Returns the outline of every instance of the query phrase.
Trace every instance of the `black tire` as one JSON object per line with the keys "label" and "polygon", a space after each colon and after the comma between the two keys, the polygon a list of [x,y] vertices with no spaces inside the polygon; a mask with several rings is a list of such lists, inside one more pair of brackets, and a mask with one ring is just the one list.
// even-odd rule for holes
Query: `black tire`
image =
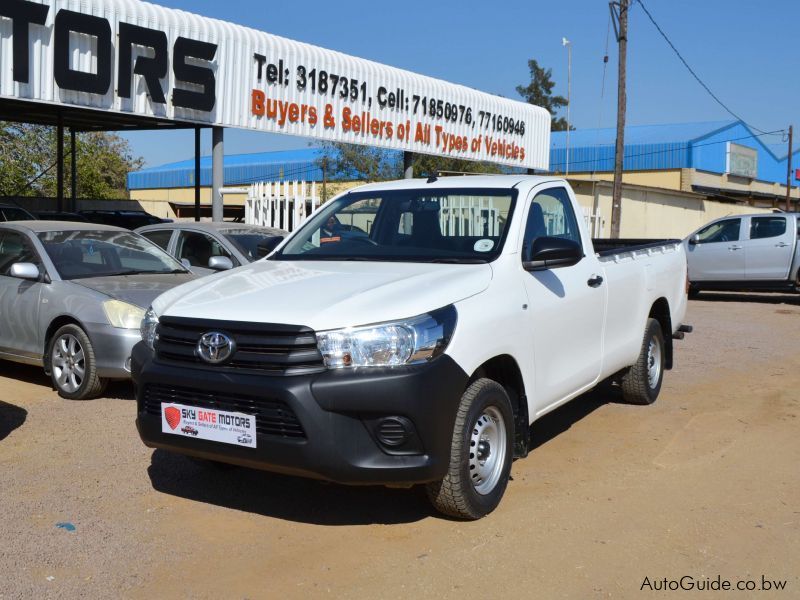
{"label": "black tire", "polygon": [[664,336],[659,322],[655,319],[649,318],[646,325],[640,354],[635,364],[631,366],[621,380],[621,386],[624,400],[630,404],[645,405],[652,404],[658,398],[663,379],[665,360],[665,345]]}
{"label": "black tire", "polygon": [[102,394],[106,386],[107,381],[98,377],[97,372],[95,355],[92,343],[82,328],[74,324],[67,324],[58,329],[52,337],[47,350],[48,362],[53,386],[62,398],[80,400],[95,398]]}
{"label": "black tire", "polygon": [[[476,520],[486,515],[497,507],[507,487],[513,456],[514,434],[514,417],[509,397],[504,388],[493,380],[482,378],[472,383],[462,395],[454,426],[448,472],[443,480],[427,484],[426,489],[429,500],[439,512],[452,517],[468,520]],[[480,462],[479,446],[486,458]],[[504,448],[504,453],[500,454],[497,447]],[[495,448],[491,447],[491,440],[495,440]],[[492,453],[496,455],[490,464]]]}

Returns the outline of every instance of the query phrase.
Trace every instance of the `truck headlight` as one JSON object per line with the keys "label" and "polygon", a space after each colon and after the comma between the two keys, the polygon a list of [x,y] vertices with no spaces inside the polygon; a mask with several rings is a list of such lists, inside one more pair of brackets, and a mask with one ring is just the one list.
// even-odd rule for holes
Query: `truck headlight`
{"label": "truck headlight", "polygon": [[136,329],[144,316],[145,312],[141,307],[118,300],[110,300],[103,302],[103,308],[109,322],[112,326],[117,328]]}
{"label": "truck headlight", "polygon": [[410,319],[365,326],[319,332],[317,334],[318,347],[328,368],[334,369],[353,367],[383,367],[422,363],[428,361],[444,352],[452,336],[457,319],[456,308],[452,305]]}
{"label": "truck headlight", "polygon": [[140,326],[141,339],[152,349],[154,349],[154,343],[156,336],[156,330],[159,320],[151,306],[144,314]]}

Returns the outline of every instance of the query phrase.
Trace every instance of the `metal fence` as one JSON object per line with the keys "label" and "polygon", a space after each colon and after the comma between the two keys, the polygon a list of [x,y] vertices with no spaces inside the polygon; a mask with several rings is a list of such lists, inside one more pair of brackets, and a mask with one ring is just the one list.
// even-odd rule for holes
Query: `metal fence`
{"label": "metal fence", "polygon": [[321,200],[317,192],[317,186],[315,182],[293,182],[267,182],[257,183],[250,186],[245,206],[245,223],[281,229],[292,232],[305,222],[320,206]]}

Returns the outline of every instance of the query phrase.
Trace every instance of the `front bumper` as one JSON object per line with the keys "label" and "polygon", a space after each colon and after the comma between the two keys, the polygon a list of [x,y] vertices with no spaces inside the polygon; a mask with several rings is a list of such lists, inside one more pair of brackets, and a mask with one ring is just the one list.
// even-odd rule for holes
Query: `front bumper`
{"label": "front bumper", "polygon": [[107,324],[86,324],[87,334],[92,342],[97,366],[98,376],[102,378],[117,379],[126,379],[130,377],[130,359],[133,347],[141,340],[141,335],[138,329],[129,329],[117,328]]}
{"label": "front bumper", "polygon": [[[457,408],[469,377],[448,355],[442,355],[428,364],[396,368],[329,371],[311,375],[283,376],[229,372],[207,367],[178,366],[157,361],[148,347],[141,342],[135,346],[132,357],[132,373],[137,392],[137,427],[141,438],[146,445],[192,456],[276,472],[328,480],[349,484],[415,484],[442,479],[448,467],[452,435]],[[253,397],[282,402],[292,410],[302,426],[304,437],[294,438],[258,433],[257,449],[162,433],[161,416],[145,409],[148,386],[171,386],[186,393],[196,390],[198,394]],[[414,430],[409,442],[399,449],[388,447],[378,441],[375,424],[389,416],[403,418]]]}

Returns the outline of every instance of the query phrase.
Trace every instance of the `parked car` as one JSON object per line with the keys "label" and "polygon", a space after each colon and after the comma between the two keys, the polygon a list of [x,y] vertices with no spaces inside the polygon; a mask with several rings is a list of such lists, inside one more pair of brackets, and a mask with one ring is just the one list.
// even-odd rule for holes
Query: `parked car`
{"label": "parked car", "polygon": [[180,260],[185,262],[191,270],[200,275],[206,275],[249,263],[261,258],[273,250],[289,234],[284,230],[227,222],[174,222],[143,227],[135,230]]}
{"label": "parked car", "polygon": [[28,211],[20,207],[6,204],[0,204],[0,221],[19,221],[36,220],[36,217]]}
{"label": "parked car", "polygon": [[688,263],[691,296],[705,290],[800,291],[800,213],[756,214],[732,216],[717,219],[689,235],[684,241]]}
{"label": "parked car", "polygon": [[65,398],[82,399],[100,395],[108,379],[124,379],[130,376],[130,351],[140,338],[139,329],[144,310],[160,293],[195,278],[183,265],[141,236],[121,228],[92,224],[35,220],[0,224],[0,358],[44,367],[51,376],[54,387]]}
{"label": "parked car", "polygon": [[189,435],[197,436],[199,432],[198,430],[191,426],[187,425],[188,426],[184,426],[181,430],[182,433]]}
{"label": "parked car", "polygon": [[140,210],[86,210],[79,213],[90,222],[94,223],[110,225],[132,230],[146,225],[171,222],[169,219],[163,219]]}
{"label": "parked car", "polygon": [[[685,251],[679,239],[611,249],[596,253],[572,190],[564,180],[551,177],[497,176],[403,181],[368,185],[352,190],[327,203],[265,260],[173,289],[156,299],[142,323],[143,342],[133,348],[132,371],[137,387],[137,427],[146,445],[208,459],[352,484],[425,485],[436,509],[458,518],[477,519],[495,508],[506,490],[513,456],[526,456],[530,423],[608,378],[618,379],[624,399],[636,404],[652,404],[660,393],[664,371],[673,367],[672,340],[690,329],[682,324],[687,306]],[[257,447],[244,452],[235,445],[177,438],[161,432],[162,401],[193,407],[211,407],[232,419],[248,412],[256,418]],[[329,217],[342,225],[359,227],[366,235],[342,236]]]}
{"label": "parked car", "polygon": [[88,219],[79,213],[62,211],[41,211],[37,213],[37,218],[43,220],[61,221],[82,222],[90,222]]}

